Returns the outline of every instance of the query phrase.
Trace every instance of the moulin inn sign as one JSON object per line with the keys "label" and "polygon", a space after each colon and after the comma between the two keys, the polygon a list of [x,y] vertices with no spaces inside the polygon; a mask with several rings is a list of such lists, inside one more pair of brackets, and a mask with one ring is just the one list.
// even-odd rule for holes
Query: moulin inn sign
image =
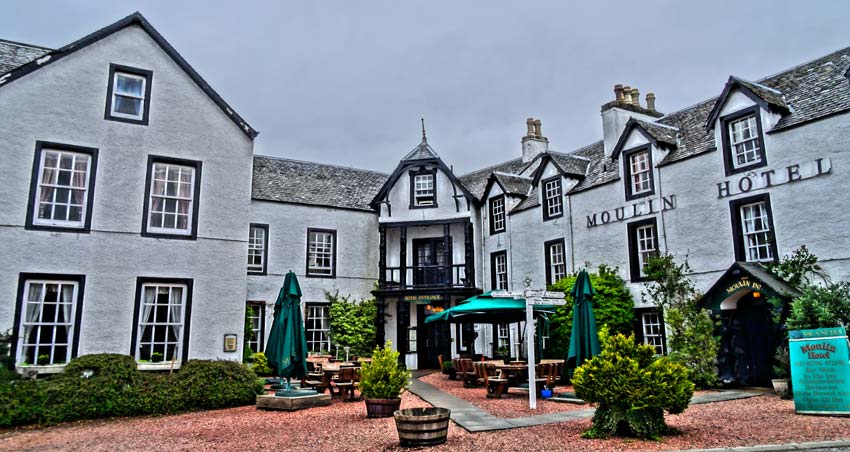
{"label": "moulin inn sign", "polygon": [[[728,180],[716,184],[718,198],[720,199],[796,182],[832,173],[832,164],[830,158],[820,158],[806,163],[789,165],[781,169],[761,169],[746,173],[733,180]],[[651,198],[613,209],[595,213],[586,216],[586,223],[588,228],[632,219],[665,211],[676,209],[676,195],[668,195],[657,198]]]}
{"label": "moulin inn sign", "polygon": [[802,414],[821,414],[850,416],[850,356],[848,356],[848,341],[844,327],[789,331],[789,350],[790,354],[792,386],[794,394],[795,412]]}

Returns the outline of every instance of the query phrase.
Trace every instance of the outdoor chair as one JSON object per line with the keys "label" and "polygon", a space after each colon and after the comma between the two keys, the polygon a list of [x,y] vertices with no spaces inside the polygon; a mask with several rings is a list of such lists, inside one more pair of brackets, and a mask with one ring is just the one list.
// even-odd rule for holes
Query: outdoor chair
{"label": "outdoor chair", "polygon": [[324,373],[319,374],[321,375],[315,375],[311,377],[309,373],[307,378],[301,380],[301,388],[310,388],[316,390],[319,394],[323,394],[325,390],[329,390],[332,394],[333,392],[330,385],[330,380],[328,374]]}
{"label": "outdoor chair", "polygon": [[473,388],[477,386],[477,378],[473,364],[472,360],[467,358],[463,358],[458,360],[460,365],[460,374],[463,381],[463,386],[466,388]]}
{"label": "outdoor chair", "polygon": [[344,401],[354,401],[355,377],[356,372],[354,367],[341,367],[338,377],[335,383],[338,392]]}
{"label": "outdoor chair", "polygon": [[[538,397],[541,397],[542,395],[541,391],[548,382],[548,378],[550,366],[549,364],[539,364],[535,366],[535,376],[534,387]],[[529,390],[531,390],[531,386],[532,382],[529,382]]]}
{"label": "outdoor chair", "polygon": [[501,374],[496,371],[494,364],[488,363],[482,363],[482,369],[484,377],[484,383],[487,390],[487,398],[501,398],[504,394],[508,392],[509,380],[501,376]]}

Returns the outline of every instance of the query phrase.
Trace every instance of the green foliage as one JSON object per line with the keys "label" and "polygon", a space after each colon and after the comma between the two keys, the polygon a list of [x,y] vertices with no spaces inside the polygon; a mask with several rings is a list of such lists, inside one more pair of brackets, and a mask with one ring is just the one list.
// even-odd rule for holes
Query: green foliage
{"label": "green foliage", "polygon": [[50,379],[20,380],[0,383],[0,427],[36,424],[48,425],[63,422],[121,416],[169,414],[201,409],[219,408],[252,404],[262,388],[254,373],[238,363],[226,361],[189,361],[175,375],[161,375],[141,372],[136,369],[134,361],[128,356],[104,354],[100,355],[88,355],[72,360],[66,367],[64,372]]}
{"label": "green foliage", "polygon": [[399,362],[399,353],[391,348],[391,344],[388,340],[383,348],[377,346],[372,353],[372,361],[363,363],[361,370],[359,388],[364,398],[373,399],[389,399],[398,398],[402,390],[406,387],[411,376],[410,372],[403,368]]}
{"label": "green foliage", "polygon": [[589,438],[602,438],[614,435],[658,439],[661,435],[673,431],[664,423],[664,412],[677,414],[686,410],[695,386],[689,379],[689,371],[683,365],[676,363],[665,357],[656,358],[654,347],[635,343],[634,337],[621,334],[609,335],[604,329],[600,334],[601,353],[576,369],[572,381],[578,397],[591,403],[598,404],[591,429],[584,432],[583,436]]}
{"label": "green foliage", "polygon": [[248,343],[256,338],[251,319],[256,314],[252,306],[248,305],[246,309],[243,334],[243,363],[250,362],[253,353]]}
{"label": "green foliage", "polygon": [[11,328],[0,334],[0,382],[3,382],[20,379],[19,374],[15,370],[15,360],[11,352],[11,347],[13,339],[13,331]]}
{"label": "green foliage", "polygon": [[846,326],[850,325],[850,282],[843,281],[838,283],[833,283],[824,287],[810,286],[804,289],[803,294],[792,302],[789,316],[786,321],[786,325],[789,330],[810,329],[834,327],[842,325]]}
{"label": "green foliage", "polygon": [[681,265],[677,263],[672,255],[666,253],[649,259],[645,268],[646,279],[644,296],[649,298],[653,303],[662,308],[665,322],[670,328],[672,334],[668,337],[668,354],[671,361],[681,364],[689,369],[691,381],[701,387],[713,387],[717,382],[717,356],[719,348],[719,337],[715,336],[715,323],[708,311],[697,305],[700,297],[687,275],[691,272],[686,259]]}
{"label": "green foliage", "polygon": [[[597,272],[589,274],[593,286],[596,291],[593,301],[594,315],[598,328],[605,326],[613,333],[629,333],[632,329],[632,325],[634,318],[634,302],[630,292],[623,279],[619,277],[617,268],[609,267],[603,264],[599,266]],[[573,298],[571,291],[578,274],[572,274],[550,286],[551,290],[565,292],[567,304],[556,308],[556,313],[551,317],[549,342],[544,353],[546,357],[563,359],[568,353],[573,318]]]}
{"label": "green foliage", "polygon": [[444,361],[443,364],[442,368],[445,369],[449,369],[454,367],[453,364],[454,363],[450,360],[446,361]]}
{"label": "green foliage", "polygon": [[351,356],[367,356],[375,344],[376,332],[377,305],[374,299],[355,301],[348,296],[341,296],[338,292],[334,293],[325,292],[325,297],[330,303],[329,309],[330,335],[332,341],[342,347],[349,346]]}
{"label": "green foliage", "polygon": [[268,376],[272,375],[273,370],[269,367],[268,360],[264,353],[259,352],[254,354],[253,353],[252,362],[253,360],[252,369],[257,375],[264,376]]}
{"label": "green foliage", "polygon": [[790,255],[785,255],[778,263],[769,263],[767,266],[768,270],[797,289],[802,289],[812,285],[815,277],[826,283],[830,281],[819,265],[817,256],[811,253],[804,244]]}

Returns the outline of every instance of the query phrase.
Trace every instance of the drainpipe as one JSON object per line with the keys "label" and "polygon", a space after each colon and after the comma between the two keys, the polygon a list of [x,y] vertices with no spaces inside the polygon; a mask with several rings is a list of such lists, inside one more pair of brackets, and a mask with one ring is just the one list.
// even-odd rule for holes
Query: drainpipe
{"label": "drainpipe", "polygon": [[658,184],[659,202],[659,217],[660,221],[663,240],[664,250],[665,252],[669,252],[667,241],[666,226],[664,219],[664,213],[663,206],[664,208],[661,174],[661,168],[656,167],[656,171]]}
{"label": "drainpipe", "polygon": [[571,196],[567,195],[566,198],[568,209],[568,220],[569,244],[570,250],[571,268],[571,272],[576,272],[575,263],[575,253],[573,232],[573,218],[571,200]]}

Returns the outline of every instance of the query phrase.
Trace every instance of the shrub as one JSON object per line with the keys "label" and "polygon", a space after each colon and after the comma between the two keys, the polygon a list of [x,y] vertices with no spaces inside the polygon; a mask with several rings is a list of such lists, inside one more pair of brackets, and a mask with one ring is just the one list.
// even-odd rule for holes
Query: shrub
{"label": "shrub", "polygon": [[689,381],[687,368],[664,357],[654,358],[655,347],[635,343],[634,336],[610,335],[604,329],[601,333],[602,352],[576,369],[572,381],[578,397],[598,405],[591,428],[582,435],[589,438],[604,438],[612,435],[633,436],[656,439],[661,435],[673,431],[664,423],[664,412],[675,414],[683,412],[687,407],[695,386]]}
{"label": "shrub", "polygon": [[[620,333],[627,334],[632,331],[634,316],[634,302],[631,294],[624,281],[618,274],[617,268],[609,267],[603,264],[599,266],[597,272],[589,274],[593,286],[596,291],[593,301],[594,315],[598,328],[605,326],[613,333]],[[578,274],[572,274],[550,286],[552,290],[565,292],[567,304],[556,308],[556,313],[551,317],[550,330],[550,337],[544,355],[551,358],[565,358],[568,353],[572,326],[573,306],[574,301],[571,292]]]}
{"label": "shrub", "polygon": [[92,354],[81,356],[73,359],[66,365],[63,373],[58,375],[61,378],[78,378],[87,370],[92,371],[91,377],[97,378],[104,377],[112,379],[119,383],[131,383],[135,382],[139,375],[135,361],[131,356],[119,354]]}
{"label": "shrub", "polygon": [[191,360],[182,367],[175,377],[176,389],[183,395],[185,404],[190,409],[213,409],[253,404],[257,395],[262,393],[263,389],[255,373],[240,363],[222,360]]}
{"label": "shrub", "polygon": [[850,282],[831,283],[825,287],[809,286],[804,289],[803,294],[792,302],[789,316],[786,321],[786,325],[789,330],[825,328],[840,326],[850,326]]}
{"label": "shrub", "polygon": [[268,360],[264,353],[259,352],[252,355],[254,356],[252,358],[253,363],[251,368],[256,375],[263,376],[271,376],[273,371],[268,364]]}
{"label": "shrub", "polygon": [[333,294],[325,291],[325,297],[330,303],[329,310],[330,336],[335,344],[341,348],[346,346],[350,347],[350,356],[367,356],[375,344],[377,309],[376,300],[372,299],[357,301],[353,301],[350,297],[342,296],[337,292]]}
{"label": "shrub", "polygon": [[248,305],[246,308],[243,333],[243,362],[250,362],[252,357],[252,352],[248,342],[255,340],[255,334],[252,322],[252,317],[256,314],[252,306]]}
{"label": "shrub", "polygon": [[402,368],[399,362],[399,353],[391,349],[391,344],[388,340],[383,348],[377,346],[372,353],[372,361],[362,363],[359,388],[364,398],[375,399],[389,399],[398,398],[401,392],[407,385],[410,378],[410,372]]}

